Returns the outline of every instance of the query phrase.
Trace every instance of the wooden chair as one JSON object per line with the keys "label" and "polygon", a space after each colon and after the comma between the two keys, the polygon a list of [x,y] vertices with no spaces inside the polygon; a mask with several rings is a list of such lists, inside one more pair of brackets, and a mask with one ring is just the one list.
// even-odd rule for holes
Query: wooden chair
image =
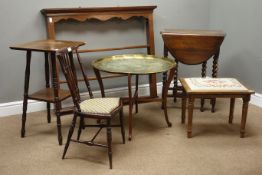
{"label": "wooden chair", "polygon": [[[108,149],[108,153],[109,159],[110,169],[112,169],[112,148],[111,144],[112,140],[111,127],[120,127],[121,131],[123,144],[125,143],[125,134],[123,122],[123,107],[122,102],[120,98],[94,98],[88,81],[85,77],[85,81],[90,97],[90,99],[81,102],[80,97],[78,86],[78,82],[76,76],[75,66],[74,66],[72,49],[77,50],[74,48],[67,48],[56,54],[60,62],[62,70],[64,74],[73,99],[74,107],[74,114],[71,126],[69,130],[67,141],[64,150],[63,154],[62,159],[64,159],[70,143],[70,141],[81,143],[91,146],[95,146],[104,147]],[[92,139],[88,141],[80,141],[81,130],[86,127],[97,127],[99,128]],[[94,142],[97,136],[103,127],[107,129],[107,145],[100,144]],[[71,139],[75,128],[77,117],[80,117],[80,122],[77,139]],[[119,125],[111,125],[111,118],[119,113],[120,123]],[[99,120],[98,124],[90,125],[84,125],[84,119],[90,119]],[[80,61],[80,66],[81,70],[84,75],[86,77],[81,63]],[[77,54],[79,62],[80,60],[79,55]],[[105,123],[102,122],[105,121]]]}
{"label": "wooden chair", "polygon": [[[207,61],[213,57],[212,77],[217,77],[218,69],[218,62],[220,47],[224,39],[225,35],[224,31],[206,30],[165,30],[167,31],[161,32],[164,43],[164,56],[167,57],[169,52],[173,56],[177,64],[177,70],[175,74],[174,81],[174,86],[169,89],[173,90],[173,95],[175,102],[177,97],[183,97],[182,87],[178,83],[178,68],[179,62],[188,65],[197,65],[202,64],[201,76],[206,78]],[[210,102],[212,106],[211,112],[215,112],[215,107],[216,99],[212,98]],[[205,99],[201,98],[201,106],[200,110],[204,112],[204,100]]]}

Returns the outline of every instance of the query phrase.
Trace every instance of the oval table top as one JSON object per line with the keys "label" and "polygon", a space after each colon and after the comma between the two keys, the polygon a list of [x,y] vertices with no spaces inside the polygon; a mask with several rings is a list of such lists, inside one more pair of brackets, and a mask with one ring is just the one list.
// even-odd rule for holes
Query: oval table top
{"label": "oval table top", "polygon": [[136,54],[126,54],[122,55],[117,55],[109,57],[102,58],[94,61],[92,62],[92,66],[101,71],[112,73],[127,74],[151,74],[165,72],[176,66],[176,65],[175,61],[168,58],[161,57],[157,57],[152,55]]}

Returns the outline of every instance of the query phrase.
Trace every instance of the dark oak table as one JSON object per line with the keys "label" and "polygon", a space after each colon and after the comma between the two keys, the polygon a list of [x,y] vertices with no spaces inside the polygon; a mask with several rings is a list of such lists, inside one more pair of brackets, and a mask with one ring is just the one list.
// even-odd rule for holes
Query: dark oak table
{"label": "dark oak table", "polygon": [[[245,128],[247,116],[248,109],[248,105],[250,100],[250,96],[255,92],[248,89],[244,86],[237,80],[233,78],[181,78],[180,80],[183,87],[184,93],[186,93],[186,97],[188,98],[188,120],[187,137],[190,138],[192,137],[192,122],[193,118],[194,100],[197,98],[230,98],[230,106],[229,119],[229,123],[233,123],[233,118],[235,102],[235,98],[242,98],[243,102],[242,111],[242,116],[240,130],[240,137],[243,138],[245,134]],[[182,123],[186,122],[185,121],[186,104],[186,100],[185,95],[182,99]]]}
{"label": "dark oak table", "polygon": [[[133,139],[132,138],[132,120],[133,116],[132,112],[134,102],[136,105],[136,112],[138,112],[138,101],[162,101],[162,108],[164,111],[166,121],[169,127],[173,126],[172,125],[169,120],[168,117],[166,104],[168,88],[174,76],[176,64],[175,61],[171,60],[167,58],[161,58],[154,56],[150,55],[136,54],[131,54],[129,55],[118,55],[104,58],[93,61],[92,64],[102,92],[102,96],[105,96],[104,92],[104,88],[100,72],[101,71],[112,73],[124,74],[128,76],[128,92],[129,114],[129,140]],[[158,73],[166,73],[163,75],[167,76],[167,72],[169,72],[168,77],[165,77],[163,83],[162,97],[160,98],[155,97],[143,98],[138,98],[138,79],[139,75],[154,75]],[[134,74],[136,77],[136,88],[134,94],[132,92],[132,77]]]}
{"label": "dark oak table", "polygon": [[[27,112],[28,99],[30,99],[47,102],[47,115],[48,123],[52,122],[51,121],[50,107],[50,103],[55,103],[55,111],[57,119],[58,141],[61,146],[62,144],[61,124],[60,115],[68,114],[68,110],[61,111],[61,101],[62,101],[71,96],[69,91],[61,89],[60,88],[57,77],[58,77],[56,67],[57,69],[56,56],[56,52],[62,49],[69,47],[78,47],[85,44],[84,42],[73,41],[51,40],[37,40],[39,41],[34,41],[22,44],[11,46],[10,48],[15,50],[19,50],[26,51],[26,67],[25,71],[24,92],[23,109],[22,120],[21,137],[24,137],[25,135],[26,111]],[[39,52],[43,52],[45,59],[45,73],[46,87],[43,89],[36,92],[32,94],[28,94],[29,88],[30,73],[30,69],[31,57],[32,51]],[[51,62],[52,82],[52,88],[50,87],[49,60],[49,58]]]}
{"label": "dark oak table", "polygon": [[[175,102],[177,97],[182,97],[183,93],[182,92],[182,87],[179,85],[178,80],[179,64],[181,63],[185,65],[202,65],[201,74],[202,77],[206,77],[208,72],[207,69],[208,61],[212,61],[212,77],[218,77],[218,63],[221,45],[226,35],[225,32],[218,30],[196,30],[174,29],[170,29],[162,32],[161,33],[164,43],[164,56],[168,57],[169,52],[173,56],[177,64],[177,70],[174,79],[174,86],[169,88],[173,90],[173,94],[170,96],[174,96],[174,100]],[[212,112],[216,111],[215,110],[215,106],[216,100],[211,98]],[[203,113],[204,109],[204,99],[201,99],[201,107],[200,109]]]}

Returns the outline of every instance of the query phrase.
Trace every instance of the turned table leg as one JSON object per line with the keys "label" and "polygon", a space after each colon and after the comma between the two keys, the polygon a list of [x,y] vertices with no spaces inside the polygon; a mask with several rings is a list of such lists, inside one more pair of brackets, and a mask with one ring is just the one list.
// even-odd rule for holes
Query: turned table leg
{"label": "turned table leg", "polygon": [[234,112],[235,100],[235,98],[231,98],[230,101],[230,106],[229,119],[229,123],[232,124]]}
{"label": "turned table leg", "polygon": [[56,56],[56,55],[53,51],[51,54],[52,71],[52,80],[54,92],[54,97],[55,111],[57,119],[57,123],[58,139],[59,145],[62,145],[62,141],[61,124],[61,112],[60,114],[61,106],[61,101],[59,101],[59,96],[58,92],[59,87],[57,75]]}
{"label": "turned table leg", "polygon": [[243,138],[244,138],[245,134],[245,128],[247,116],[248,111],[248,107],[250,99],[250,95],[246,95],[246,96],[241,99],[243,99],[242,114],[241,124],[240,133],[240,137]]}
{"label": "turned table leg", "polygon": [[182,100],[182,110],[181,119],[181,123],[184,124],[185,123],[186,113],[186,102],[187,100],[186,95],[183,95]]}
{"label": "turned table leg", "polygon": [[192,137],[192,123],[193,116],[194,102],[195,99],[193,98],[195,97],[189,96],[188,111],[188,126],[187,133],[187,137],[190,138]]}
{"label": "turned table leg", "polygon": [[24,89],[24,93],[23,106],[22,123],[21,133],[21,137],[24,137],[25,135],[25,130],[26,116],[28,101],[28,92],[29,88],[30,72],[31,55],[31,51],[27,51],[26,58],[27,59],[26,64],[25,74]]}
{"label": "turned table leg", "polygon": [[[50,82],[49,67],[49,56],[48,52],[45,52],[45,74],[46,88],[50,88]],[[50,106],[50,102],[47,102],[47,119],[48,123],[51,123],[51,115]]]}

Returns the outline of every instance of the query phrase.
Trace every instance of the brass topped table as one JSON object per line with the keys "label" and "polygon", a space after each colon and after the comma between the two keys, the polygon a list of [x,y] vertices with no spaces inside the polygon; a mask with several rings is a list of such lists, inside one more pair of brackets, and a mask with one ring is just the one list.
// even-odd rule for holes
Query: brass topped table
{"label": "brass topped table", "polygon": [[[136,112],[138,112],[137,107],[138,100],[145,101],[162,101],[162,109],[164,109],[165,118],[168,125],[170,128],[172,125],[168,118],[166,103],[167,94],[168,88],[174,76],[175,72],[176,63],[172,60],[167,58],[162,58],[151,55],[135,54],[127,54],[125,55],[118,55],[99,59],[92,62],[93,67],[99,83],[101,90],[102,96],[105,96],[104,92],[104,88],[101,76],[100,71],[111,73],[126,74],[128,77],[128,91],[129,113],[129,140],[133,139],[132,138],[132,116],[133,116],[132,112],[134,102],[136,105]],[[150,98],[144,99],[146,98],[140,99],[138,97],[138,75],[152,75],[158,73],[164,73],[165,77],[167,72],[169,72],[168,77],[164,78],[163,84],[162,97],[160,98]],[[131,88],[132,80],[132,75],[136,75],[136,88],[133,96],[132,92],[132,86]]]}
{"label": "brass topped table", "polygon": [[[21,50],[27,52],[26,57],[27,61],[26,62],[24,92],[23,109],[22,120],[21,137],[25,137],[25,127],[27,107],[28,103],[27,104],[28,99],[43,101],[47,102],[47,119],[49,124],[51,121],[50,107],[50,103],[55,103],[55,112],[57,117],[57,121],[58,139],[60,145],[62,145],[61,123],[60,116],[69,112],[67,111],[61,111],[61,101],[62,101],[71,96],[69,91],[67,90],[60,89],[58,82],[57,68],[56,61],[56,52],[62,49],[70,47],[78,47],[85,44],[84,42],[73,41],[51,40],[37,40],[39,41],[34,41],[18,45],[11,46],[10,48],[16,50]],[[46,88],[43,89],[30,95],[28,93],[29,87],[30,71],[31,55],[32,51],[40,52],[44,52],[45,60],[45,70]],[[51,63],[52,81],[53,88],[50,88],[49,62],[49,58],[51,59]]]}

